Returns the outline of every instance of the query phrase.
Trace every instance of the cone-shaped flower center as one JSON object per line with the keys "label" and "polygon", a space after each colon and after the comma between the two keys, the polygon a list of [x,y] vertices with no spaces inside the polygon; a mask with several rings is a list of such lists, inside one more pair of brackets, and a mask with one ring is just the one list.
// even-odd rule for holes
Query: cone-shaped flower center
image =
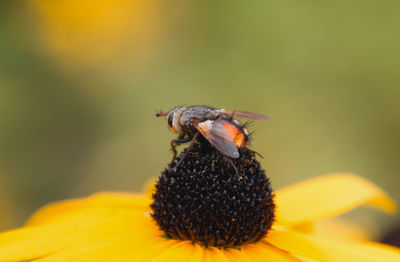
{"label": "cone-shaped flower center", "polygon": [[158,180],[151,207],[153,211],[152,216],[167,236],[178,239],[190,240],[209,245],[224,247],[235,246],[259,240],[266,235],[271,226],[274,219],[274,207],[273,196],[269,181],[259,163],[255,158],[255,153],[245,148],[240,150],[240,157],[232,160],[238,171],[237,173],[230,162],[218,151],[211,147],[206,143],[200,143],[194,145],[176,171],[172,169],[181,158],[184,152],[169,164]]}

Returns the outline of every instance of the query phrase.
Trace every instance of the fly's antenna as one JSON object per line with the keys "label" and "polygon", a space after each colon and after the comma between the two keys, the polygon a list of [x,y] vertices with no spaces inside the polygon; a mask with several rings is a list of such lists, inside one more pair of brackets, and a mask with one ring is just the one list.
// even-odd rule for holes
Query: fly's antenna
{"label": "fly's antenna", "polygon": [[157,112],[155,116],[157,117],[166,116],[167,116],[167,113],[162,111],[158,111],[160,112]]}

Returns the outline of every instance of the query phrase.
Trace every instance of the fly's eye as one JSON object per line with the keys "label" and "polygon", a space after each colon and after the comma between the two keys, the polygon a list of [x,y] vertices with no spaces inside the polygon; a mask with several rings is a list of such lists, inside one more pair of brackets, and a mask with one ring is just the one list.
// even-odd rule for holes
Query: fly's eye
{"label": "fly's eye", "polygon": [[168,123],[169,127],[173,128],[172,127],[174,113],[170,113],[167,118]]}

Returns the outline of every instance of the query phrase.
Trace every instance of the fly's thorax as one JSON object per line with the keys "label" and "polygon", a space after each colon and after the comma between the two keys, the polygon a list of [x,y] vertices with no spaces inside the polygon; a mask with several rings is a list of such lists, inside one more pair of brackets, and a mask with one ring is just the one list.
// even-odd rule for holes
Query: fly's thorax
{"label": "fly's thorax", "polygon": [[192,106],[185,109],[181,116],[180,121],[181,126],[191,127],[195,126],[194,125],[209,119],[214,119],[217,115],[213,114],[214,108],[213,108],[206,106]]}

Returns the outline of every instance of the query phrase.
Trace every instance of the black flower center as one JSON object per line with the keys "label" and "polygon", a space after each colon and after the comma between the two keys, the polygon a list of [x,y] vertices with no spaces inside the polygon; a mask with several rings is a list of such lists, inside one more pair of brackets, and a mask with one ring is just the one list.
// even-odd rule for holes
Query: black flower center
{"label": "black flower center", "polygon": [[240,157],[232,160],[239,173],[236,173],[230,162],[219,152],[205,143],[201,143],[194,146],[175,172],[173,168],[182,156],[183,152],[162,173],[157,183],[151,207],[153,211],[152,216],[159,226],[169,237],[177,239],[190,240],[208,245],[223,247],[237,246],[245,243],[257,241],[264,237],[271,226],[274,219],[274,207],[273,196],[269,181],[259,163],[255,158],[255,153],[245,148],[240,149]]}

